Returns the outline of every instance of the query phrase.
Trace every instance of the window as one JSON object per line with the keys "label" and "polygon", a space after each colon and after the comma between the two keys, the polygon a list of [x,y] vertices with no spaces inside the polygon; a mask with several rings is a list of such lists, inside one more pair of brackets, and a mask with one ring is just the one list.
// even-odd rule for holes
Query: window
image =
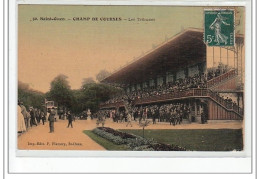
{"label": "window", "polygon": [[146,82],[142,82],[144,83],[142,84],[143,88],[147,88],[147,83]]}
{"label": "window", "polygon": [[133,90],[131,91],[135,91],[135,85],[132,85],[131,89]]}
{"label": "window", "polygon": [[176,77],[177,81],[179,79],[184,79],[185,77],[184,70],[181,70],[177,72]]}
{"label": "window", "polygon": [[154,86],[154,80],[152,79],[149,80],[149,85],[150,87]]}
{"label": "window", "polygon": [[166,75],[166,83],[173,82],[173,74],[171,72],[167,72]]}
{"label": "window", "polygon": [[159,76],[157,78],[157,86],[160,85],[164,84],[163,83],[163,77]]}
{"label": "window", "polygon": [[195,75],[195,74],[199,74],[199,72],[198,65],[194,65],[196,66],[189,67],[188,72],[189,76],[191,77]]}
{"label": "window", "polygon": [[140,90],[141,88],[140,84],[137,84],[137,90]]}

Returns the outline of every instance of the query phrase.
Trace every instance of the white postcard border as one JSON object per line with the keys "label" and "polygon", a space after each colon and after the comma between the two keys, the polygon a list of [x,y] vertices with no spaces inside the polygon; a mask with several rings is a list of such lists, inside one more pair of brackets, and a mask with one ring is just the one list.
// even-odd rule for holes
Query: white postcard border
{"label": "white postcard border", "polygon": [[[210,173],[214,172],[219,173],[227,173],[231,172],[246,173],[251,172],[251,158],[252,142],[251,133],[253,129],[251,120],[245,120],[245,150],[242,152],[179,152],[175,153],[157,152],[151,152],[151,155],[147,155],[142,152],[108,152],[86,151],[22,151],[16,149],[16,124],[14,119],[16,118],[17,95],[17,83],[17,13],[10,13],[13,12],[17,12],[17,3],[10,3],[10,8],[9,13],[10,17],[9,28],[10,37],[9,42],[9,116],[8,122],[9,130],[8,139],[9,137],[9,170],[11,173],[58,172],[84,172],[88,173],[111,172],[123,172],[125,173],[133,171],[140,172],[152,171],[156,172],[160,172],[189,173]],[[251,6],[250,1],[245,1],[230,2],[224,1],[217,2],[213,1],[206,1],[212,6],[219,6],[221,2],[221,6],[231,6],[237,5],[246,7],[246,20],[245,42],[246,46],[245,85],[245,97],[252,97],[252,68],[252,62],[247,59],[252,59],[251,48],[251,16],[250,12]],[[196,6],[206,5],[207,3],[191,1],[185,3],[183,2],[170,2],[166,1],[160,2],[156,1],[144,2],[114,1],[110,2],[104,1],[77,1],[76,3],[71,1],[44,1],[45,4],[76,4],[99,5],[185,5],[190,5],[194,2]],[[175,162],[185,161],[189,170],[178,167],[177,166],[173,172],[172,168],[165,167],[165,169],[156,167],[153,171],[153,166],[146,167],[144,166],[139,170],[122,167],[124,166],[119,167],[120,170],[115,170],[110,164],[111,160],[129,163],[133,162],[133,159],[139,163],[137,166],[148,160],[152,163],[160,161],[169,164],[174,165]],[[66,166],[57,167],[55,171],[51,171],[52,167],[62,163],[66,158],[63,157],[70,157],[70,160],[74,160],[78,162],[76,169],[74,171],[70,170],[66,170]],[[252,119],[252,105],[252,100],[245,99],[245,119]],[[211,164],[212,168],[200,168],[192,163],[197,161],[207,164],[207,159]],[[38,1],[27,0],[23,1],[18,1],[19,4],[42,4],[43,1]],[[85,167],[78,166],[86,161],[91,161],[94,163],[93,167],[88,167],[87,172]],[[33,165],[38,159],[43,164],[36,167]],[[222,164],[214,166],[221,158]],[[187,163],[193,164],[194,169],[191,169]],[[96,169],[97,166],[101,166],[102,169]],[[230,169],[230,166],[235,166],[235,168]],[[50,165],[46,167],[46,163],[50,163]],[[228,156],[233,158],[223,158]]]}

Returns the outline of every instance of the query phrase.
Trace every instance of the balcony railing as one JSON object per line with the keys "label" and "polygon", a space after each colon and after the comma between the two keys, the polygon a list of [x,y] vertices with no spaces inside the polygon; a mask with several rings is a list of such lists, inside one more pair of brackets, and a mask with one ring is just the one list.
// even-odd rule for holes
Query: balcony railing
{"label": "balcony railing", "polygon": [[[233,103],[226,100],[220,96],[216,93],[208,89],[190,89],[188,90],[182,91],[159,95],[152,96],[141,98],[137,98],[134,100],[134,104],[137,105],[146,104],[164,101],[182,98],[193,97],[209,97],[218,103],[226,108],[226,109],[235,111],[236,112],[241,115],[243,115],[243,109],[241,108],[237,105]],[[100,107],[103,108],[107,108],[120,107],[124,106],[123,100],[119,102],[112,103],[106,104],[101,104]]]}

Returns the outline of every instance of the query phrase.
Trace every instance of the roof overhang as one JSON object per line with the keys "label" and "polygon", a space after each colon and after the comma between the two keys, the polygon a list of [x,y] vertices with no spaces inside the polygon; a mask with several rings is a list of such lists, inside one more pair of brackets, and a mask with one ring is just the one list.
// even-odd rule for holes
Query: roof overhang
{"label": "roof overhang", "polygon": [[[139,83],[159,75],[165,75],[165,72],[170,71],[177,71],[178,69],[182,69],[189,66],[204,62],[206,61],[206,46],[203,40],[203,30],[199,29],[188,29],[184,31],[174,36],[174,37],[158,46],[142,56],[130,64],[120,69],[101,81],[103,82],[108,83],[129,84],[134,83]],[[236,39],[236,41],[240,39]]]}

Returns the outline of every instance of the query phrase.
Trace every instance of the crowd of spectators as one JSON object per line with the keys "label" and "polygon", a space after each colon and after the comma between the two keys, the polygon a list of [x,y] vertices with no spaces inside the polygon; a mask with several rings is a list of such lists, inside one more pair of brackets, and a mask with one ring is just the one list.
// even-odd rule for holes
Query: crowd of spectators
{"label": "crowd of spectators", "polygon": [[128,99],[132,100],[139,99],[147,97],[169,94],[176,92],[183,91],[190,89],[198,88],[200,89],[207,88],[207,81],[212,79],[225,73],[229,70],[228,66],[221,64],[219,64],[217,68],[212,68],[208,69],[208,73],[207,74],[201,73],[203,74],[195,74],[195,75],[191,77],[181,78],[177,80],[174,82],[169,82],[165,84],[138,89],[134,90],[134,91],[112,97],[112,98],[105,102],[105,104],[109,104],[113,103],[122,102]]}
{"label": "crowd of spectators", "polygon": [[[207,88],[207,81],[219,76],[229,71],[231,69],[221,63],[217,68],[209,68],[207,74],[195,74],[194,76],[176,80],[175,82],[170,82],[166,84],[154,86],[136,90],[123,94],[116,96],[105,102],[107,104],[119,102],[123,102],[126,107],[125,103],[130,103],[137,99],[142,99],[148,97],[157,96],[167,94],[171,94],[176,92],[183,91],[190,89],[199,88]],[[184,118],[188,119],[189,118],[190,109],[188,105],[181,103],[170,103],[172,104],[156,105],[149,105],[145,107],[133,107],[131,112],[134,120],[139,120],[139,122],[147,118],[152,118],[155,124],[156,118],[160,122],[169,122],[172,124],[176,125],[177,123],[181,123],[182,119]],[[127,111],[106,110],[104,113],[107,117],[113,118],[115,122],[127,121]],[[230,107],[228,108],[234,108],[234,106],[237,106],[235,102],[233,102],[231,98],[222,98]],[[202,112],[203,122],[207,121],[206,112]],[[189,119],[191,121],[193,119]]]}
{"label": "crowd of spectators", "polygon": [[217,68],[213,68],[215,67],[207,69],[207,79],[208,81],[221,75],[229,71],[231,69],[226,65],[224,65],[220,63]]}
{"label": "crowd of spectators", "polygon": [[237,109],[238,112],[238,110],[242,110],[237,104],[237,103],[230,98],[229,97],[225,97],[227,98],[224,98],[225,103],[226,101],[227,107],[227,108],[232,109]]}
{"label": "crowd of spectators", "polygon": [[200,74],[196,74],[196,75],[182,79],[181,78],[177,80],[174,82],[169,82],[166,84],[159,85],[136,90],[125,94],[118,95],[105,102],[105,104],[107,104],[119,102],[123,102],[123,101],[128,99],[133,100],[152,96],[156,96],[161,95],[173,93],[179,91],[184,91],[193,88],[206,88],[207,80],[206,81],[206,76],[204,74],[198,75]]}
{"label": "crowd of spectators", "polygon": [[42,123],[44,126],[46,119],[46,114],[44,111],[44,110],[32,107],[32,106],[27,110],[25,106],[24,107],[23,102],[18,101],[18,123],[17,132],[20,134],[25,132],[29,129],[36,126],[40,125]]}
{"label": "crowd of spectators", "polygon": [[154,125],[157,122],[168,122],[171,124],[169,125],[174,125],[181,124],[183,119],[187,119],[187,120],[191,121],[190,116],[190,107],[185,103],[176,102],[176,103],[172,102],[174,103],[166,104],[160,104],[162,105],[157,104],[144,106],[134,107],[128,112],[124,109],[118,110],[102,110],[101,114],[106,118],[112,118],[114,122],[120,123],[129,121],[128,114],[130,113],[132,120],[141,123],[141,122],[146,120],[147,119],[152,119]]}

